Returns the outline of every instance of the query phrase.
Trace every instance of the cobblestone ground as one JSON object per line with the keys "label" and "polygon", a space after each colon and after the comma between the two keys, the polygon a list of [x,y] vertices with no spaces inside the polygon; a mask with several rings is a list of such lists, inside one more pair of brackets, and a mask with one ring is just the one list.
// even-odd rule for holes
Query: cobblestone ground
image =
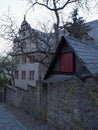
{"label": "cobblestone ground", "polygon": [[0,130],[58,130],[51,125],[38,119],[34,116],[31,117],[23,112],[21,112],[21,111],[14,108],[6,104],[0,104]]}

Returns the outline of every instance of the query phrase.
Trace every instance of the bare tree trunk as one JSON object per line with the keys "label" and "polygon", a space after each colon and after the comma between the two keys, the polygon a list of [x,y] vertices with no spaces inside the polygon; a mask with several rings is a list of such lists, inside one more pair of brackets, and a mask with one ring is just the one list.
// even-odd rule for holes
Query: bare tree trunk
{"label": "bare tree trunk", "polygon": [[59,26],[60,20],[59,15],[56,4],[55,0],[53,0],[54,10],[57,22],[56,20],[56,24],[54,24],[55,35],[56,43],[56,49],[59,43]]}
{"label": "bare tree trunk", "polygon": [[55,25],[54,23],[54,29],[55,33],[56,45],[55,43],[56,47],[55,45],[56,49],[59,43],[59,30],[56,23]]}

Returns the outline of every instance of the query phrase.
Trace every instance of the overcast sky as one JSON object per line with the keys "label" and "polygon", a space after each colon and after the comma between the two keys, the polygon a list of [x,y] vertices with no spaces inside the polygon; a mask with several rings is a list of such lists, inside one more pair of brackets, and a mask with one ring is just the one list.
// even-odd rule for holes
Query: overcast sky
{"label": "overcast sky", "polygon": [[[24,17],[24,13],[25,14],[28,7],[26,3],[21,0],[0,0],[0,18],[2,18],[4,14],[7,14],[8,10],[8,8],[10,8],[11,14],[16,18],[17,24],[19,27]],[[40,9],[42,8],[37,8],[37,9],[32,11],[32,13],[28,12],[26,17],[27,21],[31,24],[31,26],[38,29],[37,26],[38,28],[38,22],[41,21],[41,22],[47,20],[47,18],[48,18],[50,14],[47,15],[47,10],[44,9],[46,8]],[[98,19],[98,14],[97,10],[96,13],[94,13],[95,11],[91,14],[87,15],[89,14],[83,14],[81,10],[81,15],[87,20],[85,21],[90,21]],[[5,43],[0,38],[0,54],[4,52],[4,50],[5,52],[7,47],[8,50],[8,46],[7,45],[6,49],[4,44],[7,44]],[[68,9],[67,10],[68,12]]]}
{"label": "overcast sky", "polygon": [[[4,17],[4,15],[8,13],[8,9],[10,9],[10,11],[11,15],[15,18],[16,22],[16,23],[18,26],[18,27],[20,26],[22,21],[23,21],[25,13],[26,14],[27,14],[26,18],[29,24],[30,23],[35,29],[37,26],[37,22],[35,21],[40,21],[40,19],[42,20],[44,16],[45,17],[47,16],[45,16],[46,14],[45,12],[44,14],[44,9],[40,11],[40,8],[38,11],[38,9],[35,11],[30,11],[33,13],[27,12],[28,7],[27,4],[28,3],[26,3],[21,0],[0,0],[0,19]],[[5,41],[1,38],[0,39],[0,55],[3,55],[1,54],[5,55],[3,53],[5,53],[10,49],[10,45]],[[1,22],[0,20],[0,24],[1,26]],[[43,17],[42,16],[43,14]]]}

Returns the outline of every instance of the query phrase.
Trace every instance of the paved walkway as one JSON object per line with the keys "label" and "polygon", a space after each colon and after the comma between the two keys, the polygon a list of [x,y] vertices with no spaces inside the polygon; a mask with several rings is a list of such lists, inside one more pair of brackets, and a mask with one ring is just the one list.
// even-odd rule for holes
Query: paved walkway
{"label": "paved walkway", "polygon": [[5,104],[1,104],[0,102],[0,130],[58,130],[49,124],[47,124],[47,123],[40,120],[34,117],[31,118],[29,115],[27,115],[19,110],[16,109]]}

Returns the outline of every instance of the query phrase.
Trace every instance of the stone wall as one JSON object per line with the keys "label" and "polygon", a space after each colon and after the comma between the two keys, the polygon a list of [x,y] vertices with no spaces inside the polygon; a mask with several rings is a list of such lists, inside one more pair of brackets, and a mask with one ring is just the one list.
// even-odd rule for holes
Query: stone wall
{"label": "stone wall", "polygon": [[16,90],[17,89],[9,85],[6,85],[6,97],[5,101],[14,106],[17,107],[16,96],[17,98]]}
{"label": "stone wall", "polygon": [[90,78],[83,80],[81,80],[78,78],[74,79],[64,81],[60,81],[53,83],[48,84],[47,89],[47,120],[53,124],[58,128],[61,130],[98,130],[98,79],[94,78]]}
{"label": "stone wall", "polygon": [[39,117],[51,123],[57,127],[57,129],[62,130],[98,130],[98,80],[97,76],[93,77],[88,77],[80,79],[81,78],[74,78],[76,77],[63,81],[56,81],[45,83],[38,83],[37,87],[28,87],[27,91],[17,88],[14,90],[8,87],[7,86],[6,95],[6,101],[11,104],[12,104],[18,108],[29,113],[30,114],[34,113],[35,114]]}
{"label": "stone wall", "polygon": [[12,88],[8,86],[6,88],[6,102],[11,105],[22,110],[31,115],[34,114],[39,117],[40,115],[40,87],[35,87],[37,88],[31,87],[29,86],[27,91],[19,88],[18,87],[13,89],[13,86]]}

